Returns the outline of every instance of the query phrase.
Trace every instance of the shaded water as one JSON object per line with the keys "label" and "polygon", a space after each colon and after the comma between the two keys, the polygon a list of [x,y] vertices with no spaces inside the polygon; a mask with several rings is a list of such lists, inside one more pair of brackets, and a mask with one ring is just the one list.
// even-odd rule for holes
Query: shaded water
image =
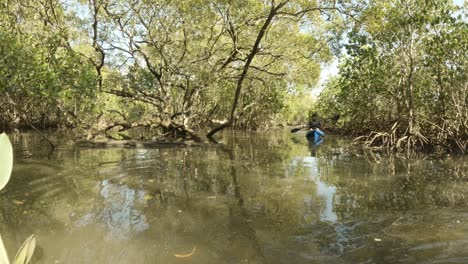
{"label": "shaded water", "polygon": [[[47,144],[29,133],[12,136],[15,154],[14,170],[10,183],[0,194],[0,231],[11,256],[29,234],[36,234],[38,247],[34,263],[328,263],[468,263],[468,161],[466,157],[425,158],[411,159],[381,156],[350,148],[346,140],[329,137],[316,149],[310,149],[304,135],[278,132],[269,134],[225,133],[219,146],[161,149],[125,149],[119,148],[97,149],[75,147],[71,142],[64,141],[56,151],[49,155]],[[178,259],[174,254],[188,254],[195,248],[193,255]]]}

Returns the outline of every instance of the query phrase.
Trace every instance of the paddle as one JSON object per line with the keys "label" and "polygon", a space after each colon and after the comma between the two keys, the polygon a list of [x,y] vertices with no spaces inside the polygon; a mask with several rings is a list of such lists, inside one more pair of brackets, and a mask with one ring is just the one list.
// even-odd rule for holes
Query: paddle
{"label": "paddle", "polygon": [[295,133],[299,131],[305,127],[300,127],[299,128],[295,128],[291,129],[290,133],[291,131],[291,133]]}

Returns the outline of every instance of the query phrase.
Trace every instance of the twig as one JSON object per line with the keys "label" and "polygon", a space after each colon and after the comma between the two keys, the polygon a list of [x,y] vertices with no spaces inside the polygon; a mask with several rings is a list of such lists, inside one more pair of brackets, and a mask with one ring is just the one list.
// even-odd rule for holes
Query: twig
{"label": "twig", "polygon": [[53,151],[56,147],[55,144],[43,133],[32,124],[29,124],[30,127],[34,130],[42,137],[51,145]]}

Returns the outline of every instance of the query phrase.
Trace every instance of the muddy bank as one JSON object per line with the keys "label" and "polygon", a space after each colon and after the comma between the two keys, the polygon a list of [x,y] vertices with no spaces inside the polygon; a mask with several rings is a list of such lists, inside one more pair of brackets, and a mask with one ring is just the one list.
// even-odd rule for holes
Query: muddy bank
{"label": "muddy bank", "polygon": [[106,139],[104,140],[79,140],[75,142],[76,146],[80,147],[99,148],[109,148],[113,147],[124,148],[167,148],[184,147],[193,146],[210,145],[207,143],[198,143],[189,141],[183,142],[172,142],[150,141],[126,140],[114,140]]}

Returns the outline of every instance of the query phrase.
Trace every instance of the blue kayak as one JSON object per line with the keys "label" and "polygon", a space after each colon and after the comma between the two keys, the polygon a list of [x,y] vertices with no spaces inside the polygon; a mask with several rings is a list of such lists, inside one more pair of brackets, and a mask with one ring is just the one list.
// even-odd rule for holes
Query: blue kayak
{"label": "blue kayak", "polygon": [[325,137],[325,133],[322,131],[318,129],[314,129],[316,130],[311,130],[306,133],[306,136],[308,140],[313,141],[314,144],[320,144],[323,140],[324,135]]}

